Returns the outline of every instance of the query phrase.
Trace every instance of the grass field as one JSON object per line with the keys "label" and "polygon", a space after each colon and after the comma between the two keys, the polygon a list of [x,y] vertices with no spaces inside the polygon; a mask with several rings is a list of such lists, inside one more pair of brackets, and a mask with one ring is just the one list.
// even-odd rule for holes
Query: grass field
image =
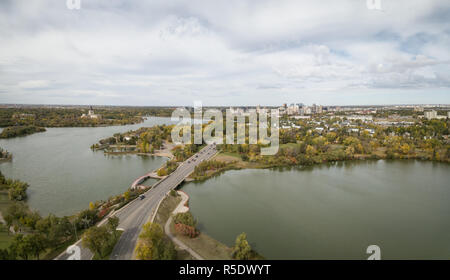
{"label": "grass field", "polygon": [[12,203],[9,199],[8,194],[6,191],[0,191],[0,212],[4,214],[6,210]]}
{"label": "grass field", "polygon": [[6,249],[10,244],[13,238],[13,235],[10,235],[8,234],[6,226],[2,224],[0,224],[0,249]]}
{"label": "grass field", "polygon": [[[11,242],[13,238],[13,236],[8,234],[8,232],[5,224],[0,223],[0,249],[4,249],[8,247]],[[7,192],[1,191],[0,194],[0,213],[4,214],[6,211],[6,209],[13,203],[9,200]]]}
{"label": "grass field", "polygon": [[174,227],[173,221],[170,226],[171,232],[181,241],[186,245],[191,248],[205,259],[210,260],[231,260],[231,249],[224,244],[201,232],[198,237],[192,238],[179,234],[177,234]]}

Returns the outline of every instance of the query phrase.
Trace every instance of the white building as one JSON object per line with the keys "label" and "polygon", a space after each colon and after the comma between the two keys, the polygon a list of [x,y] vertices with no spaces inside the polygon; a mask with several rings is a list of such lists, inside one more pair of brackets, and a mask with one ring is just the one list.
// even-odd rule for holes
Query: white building
{"label": "white building", "polygon": [[355,120],[368,121],[372,121],[373,119],[372,115],[350,115],[352,116],[347,116],[347,119],[350,120]]}
{"label": "white building", "polygon": [[100,119],[101,117],[101,115],[97,114],[95,114],[93,109],[91,106],[90,108],[87,115],[86,114],[82,114],[81,118],[87,118],[96,119]]}
{"label": "white building", "polygon": [[426,111],[424,114],[425,118],[427,118],[429,120],[437,118],[437,112],[434,110],[430,110],[432,111]]}
{"label": "white building", "polygon": [[291,104],[287,109],[287,114],[290,115],[297,115],[299,112],[299,106],[294,104]]}

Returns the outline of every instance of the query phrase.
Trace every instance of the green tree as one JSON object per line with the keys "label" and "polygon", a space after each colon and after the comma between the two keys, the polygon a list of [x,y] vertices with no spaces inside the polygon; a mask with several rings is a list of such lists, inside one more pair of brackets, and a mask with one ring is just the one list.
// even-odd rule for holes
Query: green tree
{"label": "green tree", "polygon": [[39,256],[41,252],[43,252],[46,248],[46,239],[40,234],[32,234],[26,236],[27,241],[29,244],[30,248],[30,252],[39,260]]}
{"label": "green tree", "polygon": [[130,193],[131,192],[127,191],[124,193],[124,197],[127,202],[130,198]]}
{"label": "green tree", "polygon": [[234,246],[232,254],[233,258],[240,260],[246,260],[250,259],[252,252],[251,246],[248,244],[246,233],[241,233],[236,239],[235,246]]}
{"label": "green tree", "polygon": [[135,247],[135,251],[137,259],[146,260],[167,260],[176,258],[176,253],[175,248],[172,242],[164,239],[164,234],[162,228],[159,224],[150,222],[143,226],[143,229],[139,237],[140,239],[136,248]]}
{"label": "green tree", "polygon": [[25,260],[28,260],[29,256],[34,253],[33,246],[33,245],[30,238],[22,234],[17,234],[14,238],[12,244],[11,243],[12,250],[16,252],[18,256]]}
{"label": "green tree", "polygon": [[117,238],[117,234],[116,230],[119,224],[119,218],[115,216],[113,217],[108,218],[108,222],[107,224],[109,231],[113,234],[114,238]]}
{"label": "green tree", "polygon": [[188,212],[181,213],[177,213],[174,217],[174,223],[177,224],[179,223],[193,227],[196,227],[197,223],[192,214],[188,211]]}
{"label": "green tree", "polygon": [[83,239],[82,242],[83,246],[89,249],[93,252],[95,253],[102,258],[103,257],[103,252],[106,248],[108,245],[110,237],[111,236],[106,227],[102,226],[100,227],[92,227],[87,230],[83,235]]}

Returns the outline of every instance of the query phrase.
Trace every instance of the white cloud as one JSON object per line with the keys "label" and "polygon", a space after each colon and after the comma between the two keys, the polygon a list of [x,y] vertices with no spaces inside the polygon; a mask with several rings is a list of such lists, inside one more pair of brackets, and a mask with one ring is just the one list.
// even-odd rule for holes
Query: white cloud
{"label": "white cloud", "polygon": [[46,80],[28,80],[26,81],[22,81],[18,83],[18,87],[24,89],[35,89],[47,87],[50,85],[50,81]]}
{"label": "white cloud", "polygon": [[[341,95],[340,100],[350,103],[356,100],[348,92],[356,89],[372,92],[366,97],[374,102],[386,102],[385,91],[401,89],[405,92],[421,89],[449,88],[450,4],[444,0],[422,1],[382,1],[383,12],[366,9],[366,0],[328,1],[244,1],[240,0],[220,1],[134,1],[116,0],[105,2],[92,0],[83,2],[81,10],[67,10],[64,1],[8,1],[0,3],[0,88],[0,102],[53,103],[94,103],[140,105],[191,104],[193,99],[203,99],[205,104],[276,104],[304,99],[326,103],[331,93]],[[449,102],[448,95],[439,95],[439,103]],[[380,92],[379,101],[373,91]],[[425,95],[432,102],[433,95]],[[39,93],[30,95],[30,90]]]}

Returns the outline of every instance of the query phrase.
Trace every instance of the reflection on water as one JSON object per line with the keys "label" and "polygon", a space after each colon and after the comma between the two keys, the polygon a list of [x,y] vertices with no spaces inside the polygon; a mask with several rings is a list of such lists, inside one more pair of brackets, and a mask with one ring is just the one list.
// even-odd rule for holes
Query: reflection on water
{"label": "reflection on water", "polygon": [[190,207],[202,230],[228,245],[232,245],[237,235],[242,232],[246,232],[251,243],[266,257],[272,259],[367,259],[366,248],[372,244],[380,246],[382,258],[409,258],[450,259],[450,188],[448,183],[450,179],[449,165],[428,162],[412,161],[355,161],[300,168],[285,168],[269,170],[242,170],[230,171],[201,183],[187,183],[183,188],[190,196]]}

